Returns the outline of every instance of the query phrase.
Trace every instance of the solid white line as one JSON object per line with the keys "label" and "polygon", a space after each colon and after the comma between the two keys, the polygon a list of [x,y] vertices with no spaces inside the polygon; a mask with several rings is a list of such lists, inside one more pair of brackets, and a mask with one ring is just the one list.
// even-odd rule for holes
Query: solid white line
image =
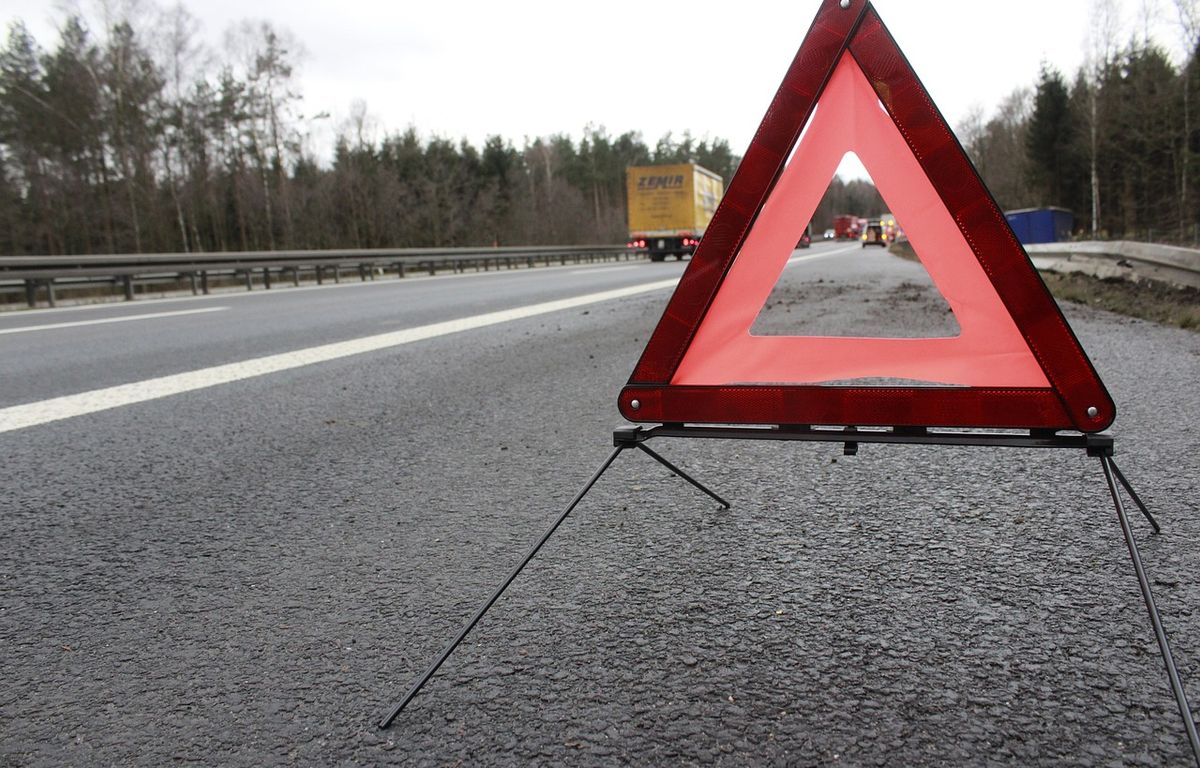
{"label": "solid white line", "polygon": [[678,277],[654,282],[505,310],[335,343],[121,385],[0,409],[0,433],[12,431],[60,420],[319,363],[451,334],[673,287],[678,281]]}
{"label": "solid white line", "polygon": [[0,329],[0,335],[94,325],[140,320],[214,312],[228,309],[228,307],[218,306],[206,308],[121,316],[98,319],[12,328]]}

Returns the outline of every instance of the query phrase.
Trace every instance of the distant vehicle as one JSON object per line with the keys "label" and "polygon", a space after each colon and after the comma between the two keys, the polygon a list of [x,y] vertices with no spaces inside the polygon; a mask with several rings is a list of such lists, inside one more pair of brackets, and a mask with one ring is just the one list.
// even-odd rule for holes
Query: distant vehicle
{"label": "distant vehicle", "polygon": [[878,245],[886,248],[888,244],[888,236],[885,232],[883,226],[879,220],[870,220],[865,224],[861,237],[862,247],[864,248],[868,245]]}
{"label": "distant vehicle", "polygon": [[827,240],[831,240],[835,239],[836,235],[835,230],[831,229],[826,229],[823,234],[823,239]]}
{"label": "distant vehicle", "polygon": [[694,253],[723,195],[723,181],[720,176],[695,164],[681,164],[650,166],[635,166],[627,169],[628,220],[630,231],[629,247],[647,250],[652,261],[663,261],[668,255],[680,259]]}
{"label": "distant vehicle", "polygon": [[1057,242],[1069,240],[1074,223],[1073,213],[1067,209],[1055,207],[1024,209],[1004,212],[1006,217],[1015,234],[1023,245]]}
{"label": "distant vehicle", "polygon": [[857,218],[851,215],[844,215],[836,215],[833,220],[833,227],[836,239],[852,239],[858,236],[857,227]]}
{"label": "distant vehicle", "polygon": [[805,229],[796,245],[797,248],[808,248],[811,244],[811,223]]}
{"label": "distant vehicle", "polygon": [[902,233],[902,232],[894,216],[890,213],[884,213],[880,218],[880,223],[889,243],[894,243]]}

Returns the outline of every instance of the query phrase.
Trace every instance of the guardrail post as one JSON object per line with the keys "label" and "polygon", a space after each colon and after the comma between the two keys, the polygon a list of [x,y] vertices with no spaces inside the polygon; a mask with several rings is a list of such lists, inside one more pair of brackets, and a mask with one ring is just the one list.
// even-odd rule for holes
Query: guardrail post
{"label": "guardrail post", "polygon": [[130,301],[134,299],[132,275],[123,275],[123,287],[125,300]]}
{"label": "guardrail post", "polygon": [[318,285],[323,285],[323,274],[324,270],[323,266],[317,265],[315,268],[316,277],[316,281]]}
{"label": "guardrail post", "polygon": [[270,267],[263,267],[263,274],[264,286],[268,291],[271,287]]}
{"label": "guardrail post", "polygon": [[208,279],[207,270],[203,270],[201,273],[201,288],[204,295],[209,295],[209,286]]}
{"label": "guardrail post", "polygon": [[56,301],[54,285],[54,278],[50,278],[44,281],[47,294],[48,305],[51,307],[56,307]]}
{"label": "guardrail post", "polygon": [[187,273],[189,280],[191,291],[193,295],[198,295],[197,276],[195,272]]}
{"label": "guardrail post", "polygon": [[403,262],[397,262],[396,265],[398,273],[398,278],[402,279],[406,276],[405,273],[405,266]]}
{"label": "guardrail post", "polygon": [[334,273],[335,283],[340,284],[340,265],[334,265]]}
{"label": "guardrail post", "polygon": [[293,280],[293,284],[295,287],[299,287],[300,283],[299,266],[297,265],[292,267]]}
{"label": "guardrail post", "polygon": [[248,268],[245,271],[245,281],[247,291],[252,291],[252,270]]}
{"label": "guardrail post", "polygon": [[25,279],[25,287],[26,299],[29,307],[32,308],[36,307],[37,295],[37,288],[36,281],[29,279]]}

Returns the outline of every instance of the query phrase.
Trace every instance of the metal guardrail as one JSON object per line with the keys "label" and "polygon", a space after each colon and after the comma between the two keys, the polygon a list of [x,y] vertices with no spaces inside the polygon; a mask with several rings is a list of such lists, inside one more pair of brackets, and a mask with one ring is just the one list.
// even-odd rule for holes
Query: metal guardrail
{"label": "metal guardrail", "polygon": [[1040,269],[1062,272],[1082,272],[1096,277],[1134,280],[1149,279],[1181,286],[1200,287],[1200,250],[1170,246],[1128,241],[1085,241],[1041,244],[1026,246],[1026,250],[1034,264]]}
{"label": "metal guardrail", "polygon": [[58,290],[108,286],[121,289],[126,300],[134,300],[138,288],[153,283],[186,283],[193,294],[208,294],[213,280],[239,280],[251,291],[256,283],[269,290],[274,282],[289,280],[298,286],[303,275],[311,275],[317,284],[340,281],[348,274],[366,282],[393,271],[400,279],[413,272],[434,275],[440,271],[463,272],[470,270],[480,271],[642,259],[647,252],[613,245],[474,248],[449,248],[361,249],[301,251],[135,254],[119,255],[0,257],[0,291],[22,291],[29,307],[36,307],[41,293],[50,307],[55,305]]}
{"label": "metal guardrail", "polygon": [[[142,286],[182,283],[195,294],[208,294],[213,280],[238,280],[250,291],[257,284],[269,290],[274,282],[289,280],[296,286],[309,275],[318,284],[357,275],[362,282],[394,272],[400,278],[414,272],[433,275],[441,271],[462,272],[644,259],[647,252],[616,245],[471,248],[356,249],[307,251],[242,252],[10,257],[0,256],[0,294],[22,292],[29,307],[37,306],[41,294],[48,305],[55,306],[57,291],[108,286],[132,301]],[[1030,245],[1025,248],[1038,269],[1084,272],[1095,276],[1153,280],[1200,288],[1200,250],[1126,241],[1087,241]]]}

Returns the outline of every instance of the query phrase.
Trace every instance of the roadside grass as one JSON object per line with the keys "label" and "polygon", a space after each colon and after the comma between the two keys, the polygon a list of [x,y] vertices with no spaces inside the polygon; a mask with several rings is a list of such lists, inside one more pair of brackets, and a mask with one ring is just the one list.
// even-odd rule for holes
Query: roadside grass
{"label": "roadside grass", "polygon": [[[1129,281],[1118,278],[1099,278],[1081,273],[1067,273],[1041,271],[1041,277],[1056,299],[1085,305],[1129,316],[1200,332],[1200,289],[1174,286],[1151,280]],[[912,248],[906,240],[894,244],[888,249],[891,253],[905,259],[917,260]]]}

